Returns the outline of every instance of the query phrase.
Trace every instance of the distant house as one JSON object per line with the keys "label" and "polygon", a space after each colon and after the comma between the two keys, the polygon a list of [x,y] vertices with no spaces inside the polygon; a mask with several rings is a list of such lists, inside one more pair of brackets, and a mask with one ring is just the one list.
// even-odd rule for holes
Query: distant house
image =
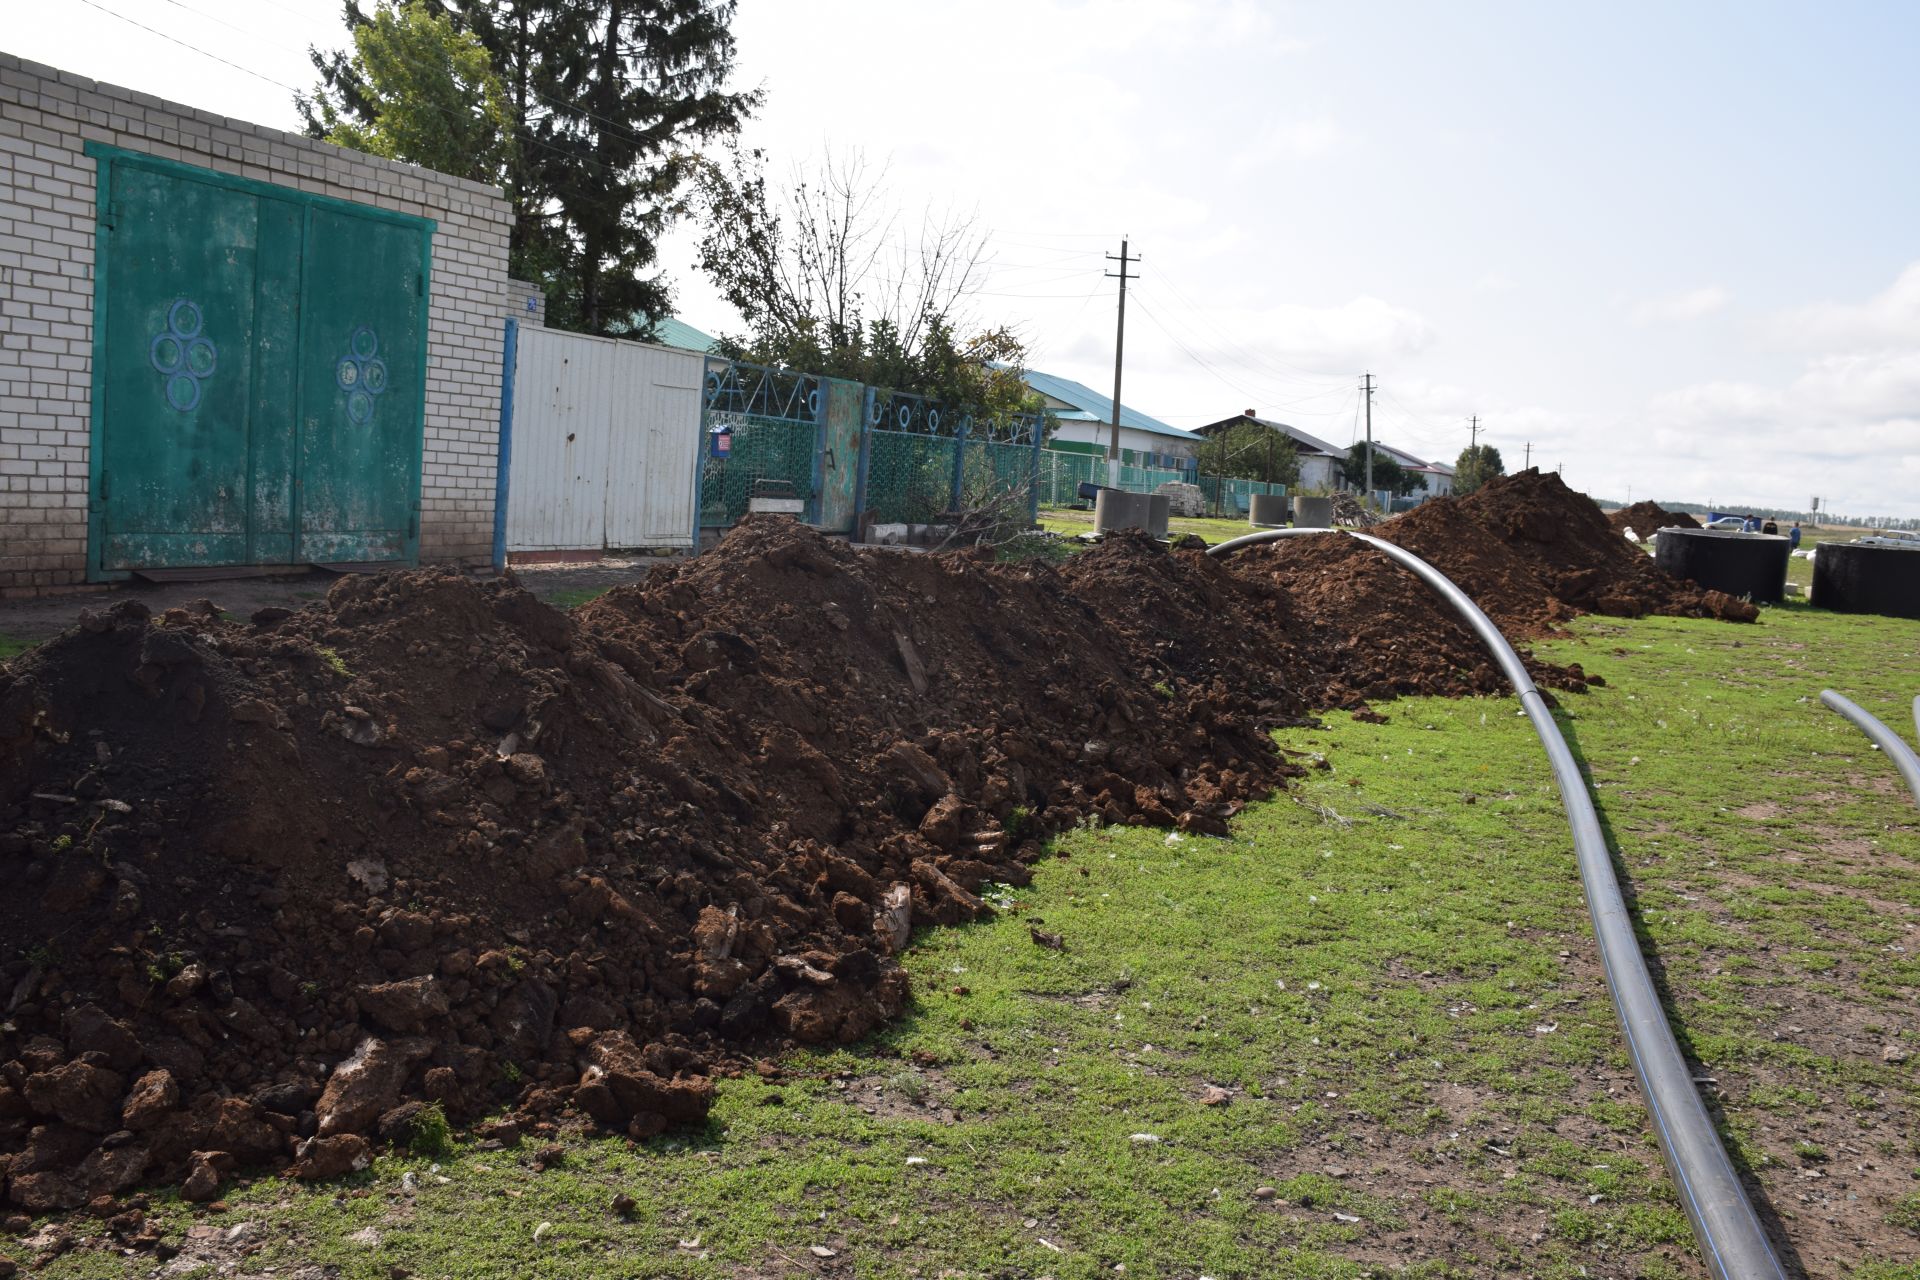
{"label": "distant house", "polygon": [[1289,424],[1257,417],[1251,409],[1241,414],[1196,428],[1200,436],[1211,437],[1251,421],[1292,439],[1300,464],[1298,487],[1302,490],[1333,490],[1344,487],[1338,468],[1347,451]]}
{"label": "distant house", "polygon": [[[1110,442],[1113,400],[1073,380],[1028,369],[1023,376],[1029,388],[1041,396],[1058,425],[1048,447],[1061,451],[1105,454]],[[1194,470],[1194,453],[1203,438],[1198,434],[1168,425],[1122,404],[1120,408],[1120,442],[1123,465],[1171,470]]]}
{"label": "distant house", "polygon": [[[656,322],[654,337],[650,341],[656,345],[712,355],[717,345],[717,339],[675,317],[667,316]],[[650,321],[645,313],[635,313],[629,320],[629,332],[620,336],[630,336],[644,331]]]}
{"label": "distant house", "polygon": [[1391,457],[1405,469],[1420,476],[1423,481],[1423,496],[1449,496],[1453,491],[1454,467],[1443,463],[1426,461],[1405,451],[1375,440],[1375,450]]}

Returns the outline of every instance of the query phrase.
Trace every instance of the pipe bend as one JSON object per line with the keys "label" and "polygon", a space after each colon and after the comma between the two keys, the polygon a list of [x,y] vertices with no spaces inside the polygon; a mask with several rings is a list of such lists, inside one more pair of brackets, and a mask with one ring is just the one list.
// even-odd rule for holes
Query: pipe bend
{"label": "pipe bend", "polygon": [[1487,615],[1458,586],[1417,555],[1383,539],[1356,531],[1290,528],[1260,531],[1210,547],[1207,554],[1218,557],[1243,547],[1284,538],[1338,533],[1353,537],[1388,555],[1436,591],[1475,632],[1511,683],[1547,755],[1570,827],[1606,983],[1651,1115],[1662,1153],[1710,1273],[1718,1280],[1785,1280],[1785,1273],[1702,1102],[1657,995],[1627,909],[1592,799],[1574,756],[1517,652]]}
{"label": "pipe bend", "polygon": [[[1920,755],[1887,725],[1860,706],[1831,688],[1820,693],[1821,702],[1850,721],[1868,737],[1896,767],[1914,797],[1916,805],[1920,805]],[[1915,699],[1916,723],[1920,726],[1920,698]]]}

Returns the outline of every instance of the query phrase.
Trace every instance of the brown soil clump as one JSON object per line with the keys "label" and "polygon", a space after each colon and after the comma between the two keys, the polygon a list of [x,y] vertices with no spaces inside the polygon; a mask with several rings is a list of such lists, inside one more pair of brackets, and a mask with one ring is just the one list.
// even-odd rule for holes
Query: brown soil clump
{"label": "brown soil clump", "polygon": [[1690,528],[1701,528],[1700,522],[1690,514],[1683,512],[1670,512],[1648,499],[1607,514],[1608,522],[1616,533],[1622,533],[1630,527],[1642,542],[1650,541],[1658,530],[1671,527]]}
{"label": "brown soil clump", "polygon": [[1568,489],[1557,474],[1532,469],[1494,480],[1468,497],[1434,499],[1377,527],[1375,533],[1424,557],[1459,585],[1511,635],[1539,635],[1557,630],[1567,619],[1587,612],[1632,618],[1649,614],[1755,621],[1756,606],[1715,591],[1705,591],[1658,568],[1652,558],[1617,534],[1592,499]]}

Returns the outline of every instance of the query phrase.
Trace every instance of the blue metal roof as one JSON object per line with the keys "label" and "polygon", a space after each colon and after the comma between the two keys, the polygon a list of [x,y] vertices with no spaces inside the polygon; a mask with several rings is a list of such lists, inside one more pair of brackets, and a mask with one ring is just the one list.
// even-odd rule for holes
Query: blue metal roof
{"label": "blue metal roof", "polygon": [[[1112,399],[1075,381],[1033,370],[1026,370],[1023,376],[1026,383],[1034,391],[1072,406],[1078,413],[1055,410],[1055,416],[1065,421],[1112,422]],[[1124,427],[1178,439],[1201,440],[1196,433],[1174,427],[1127,407],[1120,405],[1120,424]]]}

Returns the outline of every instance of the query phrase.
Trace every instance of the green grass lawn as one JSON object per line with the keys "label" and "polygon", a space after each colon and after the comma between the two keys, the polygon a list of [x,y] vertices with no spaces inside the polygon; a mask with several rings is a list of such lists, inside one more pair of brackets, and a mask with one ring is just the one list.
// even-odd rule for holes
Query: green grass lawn
{"label": "green grass lawn", "polygon": [[[906,1020],[864,1044],[787,1058],[784,1079],[722,1081],[708,1130],[638,1145],[611,1136],[573,1137],[561,1166],[535,1173],[527,1149],[462,1146],[437,1162],[397,1154],[341,1184],[296,1188],[270,1179],[233,1187],[219,1216],[155,1197],[173,1234],[193,1220],[258,1228],[251,1272],[321,1264],[353,1277],[591,1277],[692,1276],[1028,1277],[1703,1276],[1655,1146],[1601,981],[1562,812],[1536,741],[1511,698],[1383,703],[1384,725],[1331,715],[1320,728],[1281,731],[1281,746],[1331,766],[1245,813],[1223,840],[1128,827],[1071,831],[993,921],[920,933],[908,957],[917,996]],[[1830,683],[1898,725],[1920,660],[1920,624],[1785,608],[1751,628],[1688,620],[1587,620],[1540,652],[1607,677],[1606,687],[1566,699],[1562,722],[1586,763],[1655,967],[1734,1150],[1811,1276],[1911,1277],[1920,1248],[1916,1073],[1883,1057],[1888,1046],[1920,1056],[1920,827],[1888,763],[1814,697]],[[49,1277],[146,1275],[153,1264],[83,1249],[45,1267]],[[1064,953],[1034,945],[1033,924],[1065,937]],[[630,1220],[607,1209],[617,1192],[639,1203]]]}
{"label": "green grass lawn", "polygon": [[17,656],[32,647],[32,643],[4,632],[0,632],[0,661],[5,661]]}
{"label": "green grass lawn", "polygon": [[[1194,534],[1212,544],[1256,531],[1245,519],[1201,519],[1173,517],[1168,521],[1170,535]],[[1039,524],[1044,529],[1064,535],[1090,534],[1094,531],[1093,512],[1062,508],[1043,508],[1039,514]]]}
{"label": "green grass lawn", "polygon": [[606,593],[611,588],[607,586],[566,588],[555,591],[544,597],[546,603],[561,609],[572,609],[589,602]]}

